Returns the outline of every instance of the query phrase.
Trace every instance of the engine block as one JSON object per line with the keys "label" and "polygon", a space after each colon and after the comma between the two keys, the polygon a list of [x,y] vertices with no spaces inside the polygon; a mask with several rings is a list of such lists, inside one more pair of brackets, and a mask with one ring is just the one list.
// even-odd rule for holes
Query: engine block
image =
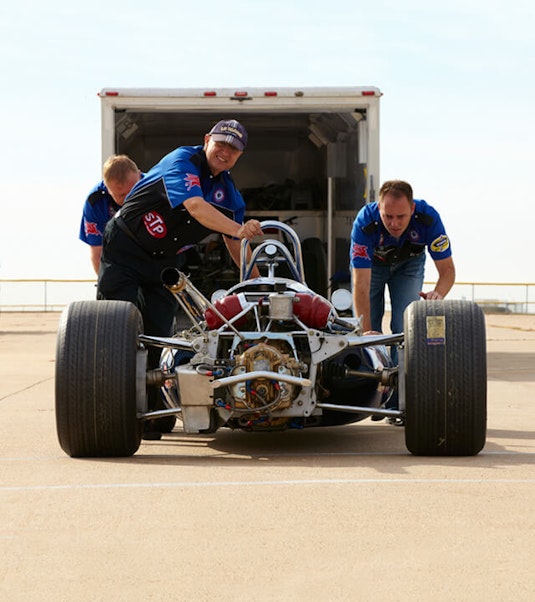
{"label": "engine block", "polygon": [[[292,384],[263,377],[259,377],[230,386],[231,395],[237,408],[255,410],[280,410],[288,408],[299,393],[300,387]],[[300,376],[300,362],[285,350],[276,347],[287,345],[283,342],[271,341],[272,345],[262,342],[252,345],[235,357],[235,366],[232,371],[232,375],[236,375],[254,372],[266,371],[295,376]]]}

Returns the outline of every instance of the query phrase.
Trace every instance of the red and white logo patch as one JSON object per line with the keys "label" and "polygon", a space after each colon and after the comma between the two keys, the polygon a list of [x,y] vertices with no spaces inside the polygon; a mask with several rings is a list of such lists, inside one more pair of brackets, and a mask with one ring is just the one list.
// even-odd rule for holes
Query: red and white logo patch
{"label": "red and white logo patch", "polygon": [[98,227],[97,223],[93,222],[89,222],[84,220],[84,226],[85,234],[86,236],[93,235],[98,236],[102,236],[102,232],[98,229]]}
{"label": "red and white logo patch", "polygon": [[201,188],[200,179],[198,175],[188,173],[184,179],[185,185],[188,192],[194,187],[198,187]]}
{"label": "red and white logo patch", "polygon": [[355,259],[359,258],[370,259],[368,252],[368,248],[367,246],[355,243],[352,243],[351,252],[351,259]]}
{"label": "red and white logo patch", "polygon": [[143,222],[148,233],[152,236],[156,238],[160,239],[165,237],[167,233],[166,225],[161,215],[154,211],[147,213],[143,216]]}

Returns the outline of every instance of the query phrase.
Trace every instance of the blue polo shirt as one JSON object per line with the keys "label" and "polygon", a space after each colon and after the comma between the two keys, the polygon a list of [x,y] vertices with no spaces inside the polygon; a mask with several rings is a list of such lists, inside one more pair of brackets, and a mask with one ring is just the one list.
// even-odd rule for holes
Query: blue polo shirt
{"label": "blue polo shirt", "polygon": [[115,202],[111,196],[103,181],[101,181],[92,189],[84,203],[79,235],[79,239],[91,246],[102,246],[102,239],[105,227],[108,221],[113,217],[120,207]]}
{"label": "blue polo shirt", "polygon": [[396,238],[390,235],[381,221],[377,202],[367,204],[359,211],[353,224],[351,235],[350,263],[353,268],[370,268],[374,265],[383,265],[394,264],[424,253],[426,248],[433,259],[438,260],[447,258],[452,255],[450,242],[438,212],[424,200],[415,200],[415,210],[407,228],[400,238]]}
{"label": "blue polo shirt", "polygon": [[202,146],[184,146],[176,149],[164,157],[160,162],[147,172],[143,180],[137,183],[127,197],[120,213],[130,230],[143,248],[154,254],[174,254],[184,246],[198,242],[212,232],[188,214],[183,204],[188,198],[201,197],[227,216],[238,223],[243,223],[245,211],[245,202],[236,187],[229,171],[222,172],[216,176],[212,175]]}

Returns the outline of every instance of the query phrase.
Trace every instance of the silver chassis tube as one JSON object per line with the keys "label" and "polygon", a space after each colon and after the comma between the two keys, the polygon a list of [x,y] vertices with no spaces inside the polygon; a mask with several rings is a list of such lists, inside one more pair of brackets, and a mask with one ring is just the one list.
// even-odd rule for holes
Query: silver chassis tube
{"label": "silver chassis tube", "polygon": [[[404,410],[395,410],[357,406],[350,406],[325,403],[315,403],[316,408],[363,414],[398,418],[404,415]],[[145,413],[138,413],[136,418],[145,420],[173,415],[179,415],[181,412],[181,408],[158,410]],[[286,375],[277,375],[279,380],[293,384],[302,384],[287,380],[291,377]],[[244,375],[240,375],[231,383],[225,384],[232,384],[245,380]],[[218,385],[218,381],[214,381],[212,385],[215,389]],[[253,374],[259,375],[258,371],[257,373],[250,373],[249,378]],[[306,379],[299,379],[292,377],[296,380],[308,380]],[[228,377],[232,379],[237,377]],[[268,374],[276,374],[274,373],[265,373]]]}
{"label": "silver chassis tube", "polygon": [[318,408],[355,413],[362,413],[370,415],[377,415],[387,417],[402,417],[405,413],[401,410],[394,410],[356,406],[351,406],[339,405],[324,403],[317,403],[316,406]]}
{"label": "silver chassis tube", "polygon": [[310,379],[268,371],[255,371],[222,378],[214,380],[210,383],[213,389],[259,378],[266,378],[272,380],[286,382],[290,384],[297,385],[304,387],[308,387],[312,385]]}
{"label": "silver chassis tube", "polygon": [[[280,241],[265,241],[259,245],[263,247],[266,243],[271,242],[281,250],[287,261],[293,259],[293,261],[289,261],[290,270],[295,273],[296,278],[301,284],[305,284],[305,279],[302,254],[301,250],[300,241],[294,230],[283,223],[272,220],[267,220],[260,223],[262,229],[273,228],[286,234],[291,242],[293,248],[294,258],[290,257],[289,253],[284,245],[281,245]],[[258,254],[253,252],[251,259],[247,263],[247,249],[250,243],[248,239],[242,239],[240,249],[240,280],[243,282],[249,278]]]}
{"label": "silver chassis tube", "polygon": [[[399,418],[403,417],[404,413],[402,410],[394,410],[356,406],[349,406],[324,403],[315,403],[316,408],[355,413],[388,417]],[[181,408],[174,408],[172,409],[166,409],[137,414],[137,418],[141,420],[147,420],[155,418],[159,418],[171,415],[181,415]],[[279,380],[283,380],[281,377]]]}
{"label": "silver chassis tube", "polygon": [[173,408],[171,409],[166,409],[144,412],[138,412],[136,416],[138,420],[143,420],[143,421],[155,418],[159,418],[168,416],[173,415],[180,415],[182,412],[181,408]]}

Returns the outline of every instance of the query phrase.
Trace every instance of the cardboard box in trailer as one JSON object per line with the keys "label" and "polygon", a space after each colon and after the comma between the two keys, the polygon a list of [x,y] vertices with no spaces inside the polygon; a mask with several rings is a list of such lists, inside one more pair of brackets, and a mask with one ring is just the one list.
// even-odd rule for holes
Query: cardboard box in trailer
{"label": "cardboard box in trailer", "polygon": [[[178,146],[203,144],[203,135],[220,119],[238,119],[247,129],[249,136],[248,148],[232,171],[234,179],[247,204],[247,218],[276,219],[290,223],[298,233],[302,242],[307,285],[326,297],[331,289],[347,286],[349,275],[349,242],[352,223],[359,207],[375,199],[379,183],[379,115],[380,89],[370,86],[342,87],[190,89],[103,88],[100,93],[102,117],[102,160],[115,153],[129,155],[144,172],[158,162],[164,155]],[[199,268],[198,280],[204,287],[225,288],[237,275],[221,245],[210,240],[199,247],[197,258],[188,258],[188,268],[193,272]]]}

